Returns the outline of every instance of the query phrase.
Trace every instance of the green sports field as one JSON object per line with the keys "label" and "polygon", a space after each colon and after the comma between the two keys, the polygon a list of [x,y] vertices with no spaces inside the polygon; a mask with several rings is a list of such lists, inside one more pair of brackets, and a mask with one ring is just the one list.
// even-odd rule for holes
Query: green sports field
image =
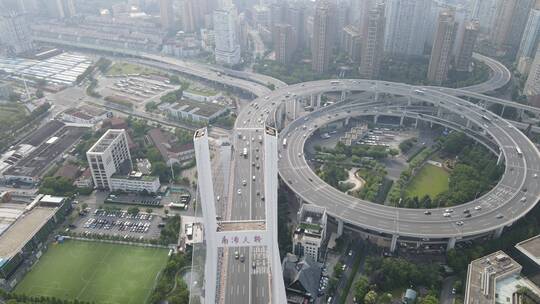
{"label": "green sports field", "polygon": [[429,195],[431,198],[435,198],[438,194],[448,190],[449,186],[449,182],[448,180],[449,174],[442,168],[429,164],[425,164],[407,187],[406,192],[408,197],[412,197],[416,196],[421,198],[425,195]]}
{"label": "green sports field", "polygon": [[168,250],[152,248],[102,243],[68,240],[62,244],[51,245],[41,259],[16,287],[15,292],[29,295],[52,296],[63,299],[76,299],[100,303],[113,303],[132,304],[145,303],[154,285],[157,275],[164,267],[168,258]]}

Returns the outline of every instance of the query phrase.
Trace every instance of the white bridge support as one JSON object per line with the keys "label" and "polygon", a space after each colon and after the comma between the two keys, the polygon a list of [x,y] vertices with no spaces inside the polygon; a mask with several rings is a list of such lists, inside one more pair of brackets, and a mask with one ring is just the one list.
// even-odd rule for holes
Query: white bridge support
{"label": "white bridge support", "polygon": [[499,152],[497,161],[497,165],[500,165],[504,159],[504,156],[502,151],[500,152]]}
{"label": "white bridge support", "polygon": [[499,238],[502,234],[504,230],[504,226],[501,227],[496,229],[493,234],[493,238]]}
{"label": "white bridge support", "polygon": [[397,246],[397,241],[399,237],[399,235],[396,234],[392,235],[392,236],[390,248],[390,251],[393,252],[396,250]]}
{"label": "white bridge support", "polygon": [[198,189],[201,202],[204,224],[204,236],[206,244],[206,260],[204,274],[204,292],[205,303],[216,303],[216,288],[217,282],[216,273],[218,272],[217,268],[218,252],[217,247],[216,230],[217,226],[213,184],[210,157],[207,128],[196,130],[194,137],[194,144],[198,177]]}
{"label": "white bridge support", "polygon": [[400,118],[400,126],[402,126],[403,125],[405,116],[403,114]]}
{"label": "white bridge support", "polygon": [[271,289],[270,294],[272,303],[278,304],[287,302],[278,244],[278,141],[278,135],[276,129],[267,126],[265,127],[264,146],[264,191],[266,198],[265,202],[266,212],[266,223],[267,231],[271,236],[268,247],[269,258],[271,267],[270,270]]}
{"label": "white bridge support", "polygon": [[339,219],[337,219],[337,225],[338,223],[337,232],[337,237],[341,237],[339,236],[343,235],[344,225],[343,220]]}
{"label": "white bridge support", "polygon": [[448,240],[446,251],[450,250],[454,248],[456,243],[456,238],[454,237],[450,238]]}

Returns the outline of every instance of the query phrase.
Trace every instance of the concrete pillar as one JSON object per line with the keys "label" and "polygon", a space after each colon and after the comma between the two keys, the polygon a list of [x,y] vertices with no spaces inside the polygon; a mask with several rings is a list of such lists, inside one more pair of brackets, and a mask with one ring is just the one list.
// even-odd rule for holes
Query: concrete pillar
{"label": "concrete pillar", "polygon": [[441,117],[442,115],[442,111],[441,107],[438,107],[437,110],[437,117]]}
{"label": "concrete pillar", "polygon": [[297,99],[296,98],[292,100],[293,104],[293,120],[296,120],[297,119],[298,107],[298,103],[299,103]]}
{"label": "concrete pillar", "polygon": [[518,116],[520,121],[524,120],[523,119],[524,111],[524,109],[519,109],[518,112]]}
{"label": "concrete pillar", "polygon": [[418,118],[415,119],[414,127],[417,128],[418,126]]}
{"label": "concrete pillar", "polygon": [[344,224],[342,220],[338,219],[337,220],[338,225],[337,232],[337,237],[339,237],[343,234],[343,230]]}
{"label": "concrete pillar", "polygon": [[503,117],[505,110],[506,106],[504,105],[503,104],[500,116]]}
{"label": "concrete pillar", "polygon": [[342,102],[346,99],[347,93],[346,91],[341,91],[341,95],[340,100]]}
{"label": "concrete pillar", "polygon": [[345,125],[349,125],[350,119],[350,117],[347,117],[345,120]]}
{"label": "concrete pillar", "polygon": [[390,251],[393,252],[395,251],[397,246],[397,242],[399,235],[392,235],[391,245],[390,247]]}
{"label": "concrete pillar", "polygon": [[310,105],[311,107],[315,107],[315,97],[312,93],[310,96]]}
{"label": "concrete pillar", "polygon": [[433,128],[433,121],[431,121],[430,124],[430,128]]}
{"label": "concrete pillar", "polygon": [[498,238],[502,235],[504,228],[504,226],[501,227],[495,230],[493,234],[493,238]]}
{"label": "concrete pillar", "polygon": [[497,166],[498,164],[499,166],[504,158],[502,151],[501,151],[498,156],[497,162]]}
{"label": "concrete pillar", "polygon": [[467,120],[466,125],[467,128],[470,128],[472,123],[471,122],[470,120]]}
{"label": "concrete pillar", "polygon": [[409,94],[409,96],[407,96],[407,105],[410,106],[412,105],[412,98]]}
{"label": "concrete pillar", "polygon": [[317,97],[317,103],[316,107],[317,109],[321,107],[322,95],[323,94],[318,94]]}
{"label": "concrete pillar", "polygon": [[456,239],[455,237],[451,237],[453,238],[449,238],[447,245],[446,251],[447,249],[447,251],[453,249],[455,247]]}
{"label": "concrete pillar", "polygon": [[378,122],[379,115],[374,115],[374,123],[377,124]]}
{"label": "concrete pillar", "polygon": [[402,126],[404,121],[405,116],[401,116],[400,119],[400,126]]}
{"label": "concrete pillar", "polygon": [[375,101],[378,101],[379,99],[379,92],[377,91],[375,91]]}

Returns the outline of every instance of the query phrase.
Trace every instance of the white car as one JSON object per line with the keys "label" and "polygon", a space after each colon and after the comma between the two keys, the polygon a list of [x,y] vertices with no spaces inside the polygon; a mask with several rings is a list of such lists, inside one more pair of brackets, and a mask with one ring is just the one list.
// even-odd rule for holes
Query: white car
{"label": "white car", "polygon": [[476,210],[477,210],[477,211],[482,209],[482,207],[481,206],[477,206],[473,209]]}
{"label": "white car", "polygon": [[452,215],[450,213],[446,212],[442,214],[444,215],[442,216],[446,217],[450,217]]}
{"label": "white car", "polygon": [[241,195],[242,191],[241,193],[241,189],[238,189],[237,193],[239,194],[237,195]]}

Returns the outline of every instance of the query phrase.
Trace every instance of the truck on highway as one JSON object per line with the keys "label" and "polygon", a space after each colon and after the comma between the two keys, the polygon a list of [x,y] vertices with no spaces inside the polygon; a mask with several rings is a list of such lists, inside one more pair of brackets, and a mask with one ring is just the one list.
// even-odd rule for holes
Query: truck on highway
{"label": "truck on highway", "polygon": [[248,152],[247,148],[243,148],[243,153],[242,153],[245,158],[247,158],[248,154]]}
{"label": "truck on highway", "polygon": [[487,115],[482,115],[482,119],[484,119],[486,121],[491,122],[491,119],[486,116]]}
{"label": "truck on highway", "polygon": [[522,157],[523,155],[523,154],[520,148],[516,146],[515,149],[516,147],[516,151],[518,155],[518,156]]}
{"label": "truck on highway", "polygon": [[287,138],[284,138],[283,141],[283,147],[286,147],[287,145]]}
{"label": "truck on highway", "polygon": [[339,81],[334,80],[330,82],[332,86],[333,85],[337,85],[340,84],[340,81]]}

